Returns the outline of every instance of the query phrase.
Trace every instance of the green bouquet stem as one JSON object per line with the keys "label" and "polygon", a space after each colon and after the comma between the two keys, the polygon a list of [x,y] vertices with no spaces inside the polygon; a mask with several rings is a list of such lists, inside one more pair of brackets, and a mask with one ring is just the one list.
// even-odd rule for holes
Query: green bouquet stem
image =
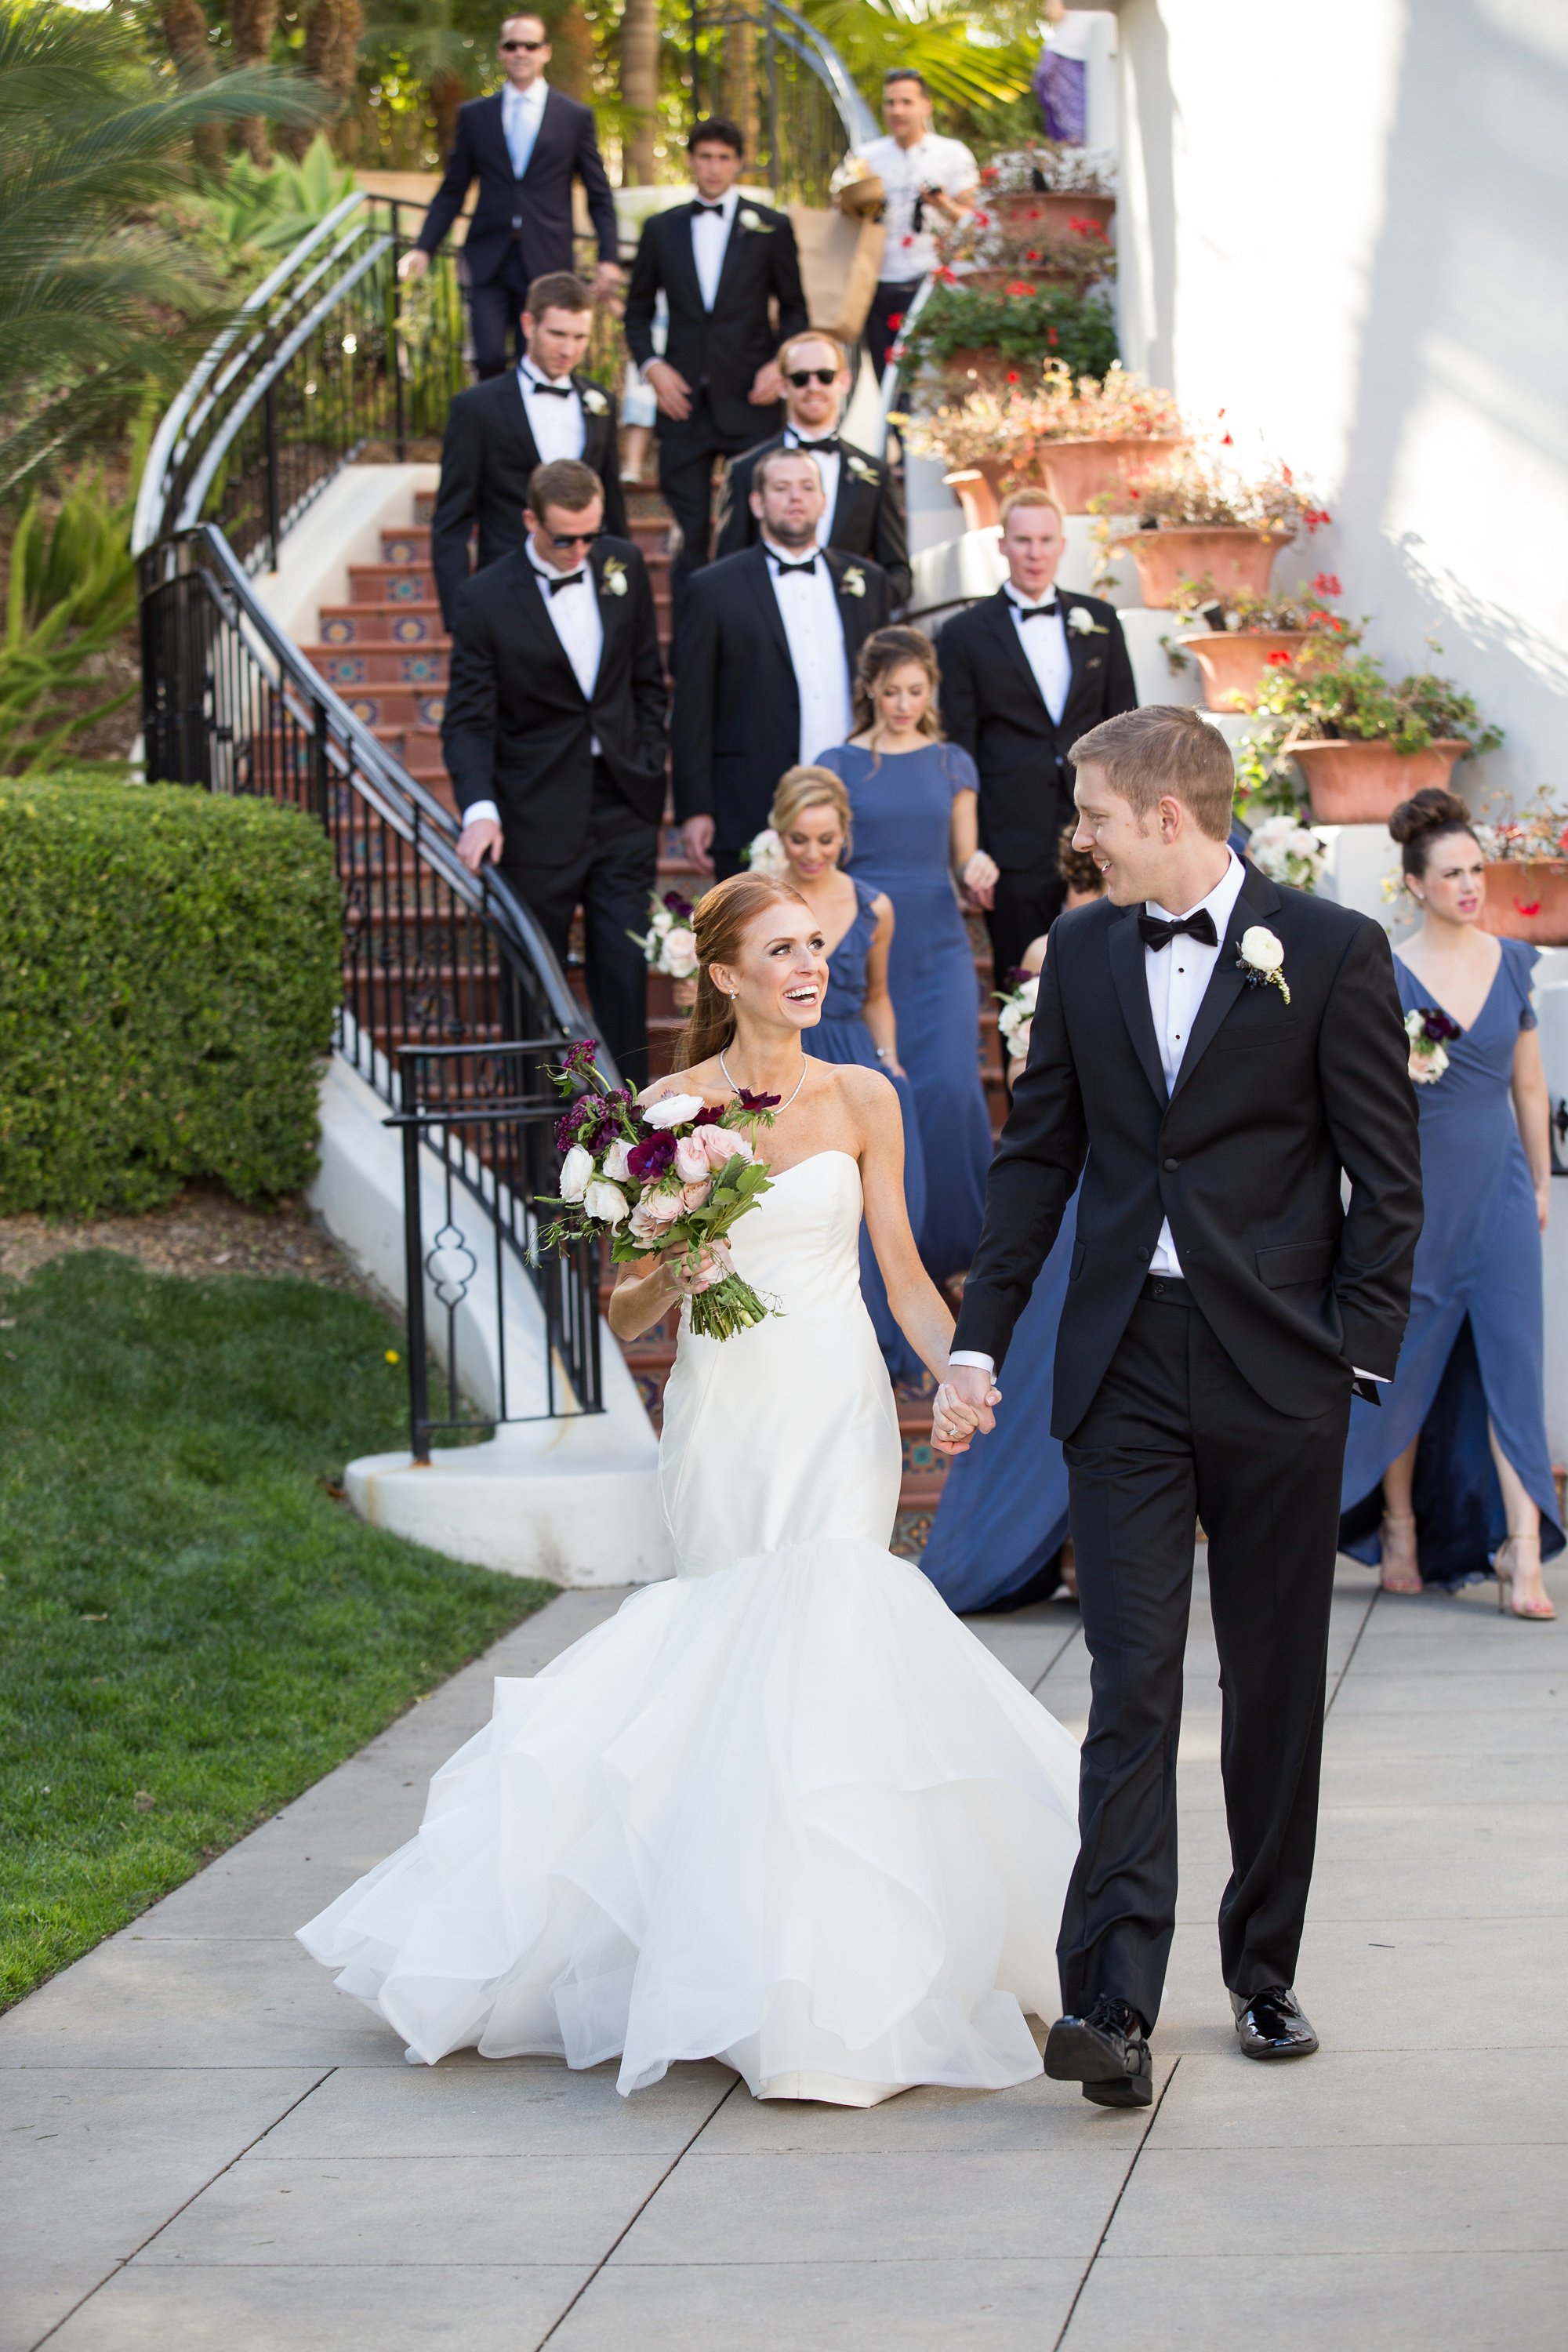
{"label": "green bouquet stem", "polygon": [[741,1275],[731,1272],[708,1289],[689,1295],[689,1327],[694,1335],[725,1340],[763,1320],[771,1310]]}

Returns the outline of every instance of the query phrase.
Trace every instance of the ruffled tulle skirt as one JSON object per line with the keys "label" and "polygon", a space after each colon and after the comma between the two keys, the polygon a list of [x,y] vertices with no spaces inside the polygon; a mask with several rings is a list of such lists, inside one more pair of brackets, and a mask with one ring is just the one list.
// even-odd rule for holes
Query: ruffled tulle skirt
{"label": "ruffled tulle skirt", "polygon": [[1077,1745],[952,1614],[919,1571],[858,1538],[827,1538],[647,1589],[533,1679],[498,1681],[492,1721],[435,1776],[420,1833],[300,1930],[302,1942],[428,2063],[468,2045],[489,2056],[555,2053],[578,2068],[619,2056],[623,2093],[657,2081],[674,2062],[721,2057],[756,2094],[870,2104],[916,2082],[995,2089],[1038,2074],[1041,2062],[1025,2015],[1056,2013],[1055,1937],[1076,1846]]}

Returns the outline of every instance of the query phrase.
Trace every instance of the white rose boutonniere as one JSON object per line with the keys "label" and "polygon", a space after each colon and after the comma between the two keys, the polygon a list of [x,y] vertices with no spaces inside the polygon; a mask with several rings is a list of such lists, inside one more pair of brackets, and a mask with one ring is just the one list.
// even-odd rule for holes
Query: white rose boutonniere
{"label": "white rose boutonniere", "polygon": [[627,593],[626,566],[620,559],[610,556],[604,564],[601,579],[601,593],[622,597]]}
{"label": "white rose boutonniere", "polygon": [[847,568],[842,576],[839,593],[858,598],[863,598],[866,593],[866,580],[863,568],[854,565]]}
{"label": "white rose boutonniere", "polygon": [[849,469],[856,478],[866,482],[874,484],[878,478],[877,469],[858,455],[851,453],[847,458]]}
{"label": "white rose boutonniere", "polygon": [[773,224],[764,221],[753,208],[744,207],[740,210],[738,216],[740,226],[750,232],[765,235],[773,233]]}
{"label": "white rose boutonniere", "polygon": [[581,394],[582,405],[585,412],[596,415],[607,414],[608,403],[603,392],[593,386],[586,386]]}
{"label": "white rose boutonniere", "polygon": [[1275,934],[1265,926],[1251,926],[1244,932],[1240,940],[1237,965],[1244,973],[1247,986],[1271,985],[1279,989],[1287,1005],[1290,1003],[1290,992],[1283,975],[1284,953],[1282,944]]}
{"label": "white rose boutonniere", "polygon": [[1066,625],[1072,634],[1081,635],[1092,634],[1109,634],[1105,625],[1096,624],[1088,611],[1083,606],[1076,605],[1068,609],[1065,615]]}

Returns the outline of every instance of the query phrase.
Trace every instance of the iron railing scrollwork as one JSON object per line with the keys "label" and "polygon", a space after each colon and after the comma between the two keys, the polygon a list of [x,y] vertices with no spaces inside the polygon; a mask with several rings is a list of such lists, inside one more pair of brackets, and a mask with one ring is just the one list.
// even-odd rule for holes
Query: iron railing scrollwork
{"label": "iron railing scrollwork", "polygon": [[834,47],[804,17],[778,0],[694,0],[689,11],[689,85],[691,115],[725,115],[737,121],[747,140],[745,177],[767,180],[778,202],[824,205],[829,202],[828,184],[848,148],[876,135],[879,127]]}

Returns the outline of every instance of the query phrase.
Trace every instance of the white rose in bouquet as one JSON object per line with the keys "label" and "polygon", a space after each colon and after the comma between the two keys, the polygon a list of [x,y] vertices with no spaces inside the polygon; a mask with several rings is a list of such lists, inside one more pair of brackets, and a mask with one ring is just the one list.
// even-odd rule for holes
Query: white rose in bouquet
{"label": "white rose in bouquet", "polygon": [[595,1163],[592,1154],[583,1146],[574,1144],[563,1160],[560,1181],[562,1199],[570,1202],[583,1202],[588,1187],[595,1175]]}
{"label": "white rose in bouquet", "polygon": [[710,1125],[698,1130],[693,1139],[700,1139],[708,1166],[717,1171],[731,1157],[739,1157],[748,1163],[755,1158],[752,1149],[743,1137],[734,1130]]}
{"label": "white rose in bouquet", "polygon": [[709,1160],[701,1140],[701,1129],[689,1136],[678,1139],[676,1146],[675,1170],[683,1185],[706,1182],[710,1172]]}
{"label": "white rose in bouquet", "polygon": [[629,1155],[630,1146],[622,1139],[616,1139],[610,1146],[605,1156],[603,1172],[605,1177],[618,1183],[630,1181]]}
{"label": "white rose in bouquet", "polygon": [[788,862],[781,841],[774,828],[765,827],[753,837],[742,855],[751,872],[779,880],[788,873]]}
{"label": "white rose in bouquet", "polygon": [[672,1223],[682,1213],[682,1202],[679,1192],[653,1192],[645,1194],[630,1212],[629,1229],[636,1239],[646,1244],[658,1244]]}
{"label": "white rose in bouquet", "polygon": [[679,980],[690,979],[697,971],[698,962],[695,936],[688,927],[675,926],[664,935],[659,966],[668,975]]}
{"label": "white rose in bouquet", "polygon": [[641,1116],[647,1125],[657,1129],[670,1128],[691,1121],[705,1106],[700,1095],[677,1095],[665,1097],[643,1107]]}
{"label": "white rose in bouquet", "polygon": [[587,1184],[583,1198],[584,1213],[592,1220],[613,1227],[620,1224],[629,1214],[625,1194],[616,1185],[596,1176]]}

